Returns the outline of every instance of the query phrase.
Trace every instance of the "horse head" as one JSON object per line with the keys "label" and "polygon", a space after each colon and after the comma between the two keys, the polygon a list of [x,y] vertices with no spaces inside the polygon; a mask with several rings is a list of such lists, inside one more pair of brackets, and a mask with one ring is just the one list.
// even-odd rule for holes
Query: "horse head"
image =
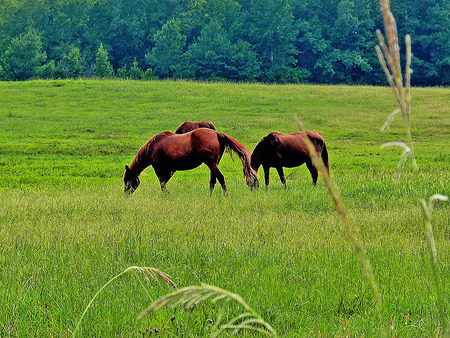
{"label": "horse head", "polygon": [[125,165],[125,171],[123,179],[124,181],[124,193],[128,195],[130,195],[138,188],[140,184],[140,180],[139,175],[134,174],[132,170],[127,166],[129,165]]}
{"label": "horse head", "polygon": [[250,178],[245,181],[247,181],[247,185],[250,187],[251,191],[256,190],[259,188],[259,183],[256,172],[255,170],[251,169]]}

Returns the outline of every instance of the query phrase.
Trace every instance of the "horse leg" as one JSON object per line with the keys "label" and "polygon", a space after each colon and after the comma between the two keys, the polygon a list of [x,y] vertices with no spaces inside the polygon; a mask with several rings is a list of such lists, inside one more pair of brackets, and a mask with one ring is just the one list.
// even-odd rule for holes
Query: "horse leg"
{"label": "horse leg", "polygon": [[286,182],[283,169],[282,166],[278,166],[280,167],[276,167],[278,173],[282,184],[285,189],[287,188],[286,183]]}
{"label": "horse leg", "polygon": [[167,181],[168,180],[164,180],[160,178],[159,179],[160,181],[161,191],[166,193],[169,194],[170,194],[170,193],[166,187]]}
{"label": "horse leg", "polygon": [[211,172],[210,190],[210,194],[214,188],[215,182],[216,177],[222,187],[224,194],[227,194],[227,190],[223,174],[220,171],[217,166],[217,164],[213,163],[215,164],[208,165],[209,168]]}
{"label": "horse leg", "polygon": [[210,189],[210,195],[211,197],[216,183],[216,176],[211,169]]}
{"label": "horse leg", "polygon": [[269,184],[270,167],[269,166],[265,166],[263,165],[264,174],[265,182],[266,189],[268,188]]}
{"label": "horse leg", "polygon": [[166,187],[167,182],[169,181],[172,176],[174,172],[170,171],[166,172],[167,171],[156,171],[155,169],[155,172],[160,182],[161,191],[166,193],[169,194],[171,194],[170,193]]}
{"label": "horse leg", "polygon": [[306,163],[307,167],[309,170],[313,181],[313,185],[316,186],[316,184],[318,177],[318,172],[315,166],[313,165],[311,161],[307,161]]}

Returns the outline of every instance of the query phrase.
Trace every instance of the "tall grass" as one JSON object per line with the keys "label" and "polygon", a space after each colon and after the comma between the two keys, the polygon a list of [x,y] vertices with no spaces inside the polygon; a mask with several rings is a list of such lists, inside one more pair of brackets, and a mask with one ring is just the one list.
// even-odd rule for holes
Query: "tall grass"
{"label": "tall grass", "polygon": [[[176,288],[176,285],[170,278],[166,273],[162,272],[157,269],[149,267],[144,267],[130,266],[120,273],[112,278],[99,289],[89,302],[82,314],[73,332],[72,337],[75,337],[78,331],[83,319],[89,308],[90,308],[97,297],[105,288],[115,280],[125,274],[131,271],[137,271],[141,273],[149,283],[150,279],[157,282],[160,278],[165,284]],[[141,282],[142,288],[146,291],[149,298],[151,297],[147,290],[145,286]]]}
{"label": "tall grass", "polygon": [[[419,169],[414,154],[411,133],[411,94],[410,89],[411,67],[411,40],[408,34],[405,39],[406,47],[405,87],[403,83],[402,74],[400,63],[400,54],[395,20],[390,10],[389,0],[380,0],[388,44],[386,45],[383,36],[378,29],[377,33],[380,45],[375,48],[389,84],[395,95],[399,108],[389,115],[381,130],[384,132],[396,115],[401,114],[405,128],[408,146],[402,142],[391,142],[383,146],[398,146],[404,149],[399,163],[395,180],[398,181],[408,155],[411,155],[413,170]],[[317,155],[311,142],[305,137],[308,148],[316,167],[321,174],[330,196],[342,220],[347,237],[356,253],[365,276],[373,291],[375,304],[380,325],[384,328],[381,297],[370,262],[368,258],[363,244],[359,239],[352,227],[342,202],[331,181],[330,176],[321,158]],[[436,252],[431,223],[431,216],[432,204],[435,199],[448,200],[443,195],[434,195],[427,204],[422,201],[426,222],[426,229],[430,250],[432,265],[433,280],[437,291],[438,307],[441,319],[441,326],[446,329],[446,322],[436,263]],[[175,301],[185,305],[192,305],[209,297],[214,293],[208,290],[209,286],[189,287],[184,290],[164,297],[151,305],[144,313],[145,315],[165,305],[170,304]],[[256,320],[249,323],[262,323],[271,329],[264,333],[277,334],[258,314]],[[258,327],[248,326],[245,320],[241,325],[233,326],[237,330],[245,328],[256,329]],[[237,317],[236,322],[248,315],[245,314]],[[385,327],[383,330],[386,336],[388,331]],[[394,326],[395,318],[392,322],[391,330]],[[184,296],[184,291],[190,295]],[[298,123],[300,130],[302,125]],[[219,299],[226,296],[218,296]]]}
{"label": "tall grass", "polygon": [[[440,320],[440,324],[444,332],[447,330],[447,316],[445,313],[445,307],[444,300],[447,294],[442,289],[439,275],[438,271],[439,271],[438,265],[437,256],[436,244],[433,232],[432,221],[432,214],[434,201],[440,200],[441,201],[448,201],[448,197],[439,194],[435,194],[429,198],[428,203],[423,199],[420,201],[423,209],[425,221],[425,233],[428,241],[428,245],[430,256],[432,277],[435,290],[435,296],[437,300],[437,307],[439,311]],[[450,335],[450,331],[447,331],[447,335]]]}
{"label": "tall grass", "polygon": [[[170,274],[180,288],[205,283],[238,293],[280,336],[334,336],[339,335],[382,336],[370,285],[365,280],[358,258],[342,228],[342,221],[322,184],[313,189],[306,167],[286,169],[288,188],[285,192],[277,180],[268,191],[250,192],[243,181],[240,165],[224,155],[220,165],[229,189],[228,199],[218,191],[209,199],[209,170],[203,167],[187,172],[177,172],[170,181],[171,197],[161,195],[155,172],[150,170],[132,199],[124,199],[121,178],[125,164],[131,161],[136,151],[148,138],[162,130],[174,130],[181,121],[206,119],[214,121],[219,129],[243,142],[251,150],[268,131],[297,132],[292,115],[300,116],[307,128],[320,130],[329,146],[331,171],[351,224],[363,224],[356,235],[363,242],[382,296],[383,321],[395,336],[435,336],[438,326],[443,333],[434,293],[430,256],[423,230],[421,206],[416,201],[440,191],[445,195],[450,195],[448,117],[449,96],[446,88],[412,88],[414,103],[413,146],[421,168],[413,175],[404,169],[399,184],[393,185],[391,177],[397,161],[396,150],[378,147],[386,138],[376,127],[384,122],[385,112],[393,110],[392,94],[384,88],[350,86],[280,86],[175,82],[81,81],[0,83],[0,149],[0,336],[70,336],[94,295],[109,280],[130,266],[153,266]],[[161,336],[186,333],[203,336],[211,332],[221,303],[200,302],[192,311],[161,309],[137,321],[138,315],[168,290],[155,284],[143,292],[140,280],[126,275],[108,284],[96,297],[84,316],[76,336],[147,336],[157,328]],[[450,278],[449,203],[434,203],[432,221],[442,299],[446,314]],[[389,127],[389,135],[394,141],[405,141],[403,121],[393,119]],[[233,301],[229,303],[221,324],[225,324],[246,310]]]}
{"label": "tall grass", "polygon": [[[385,144],[385,146],[397,146],[404,149],[398,167],[395,181],[398,181],[406,159],[409,154],[412,159],[413,169],[417,170],[417,165],[414,153],[411,132],[411,94],[410,90],[411,66],[411,37],[407,34],[405,38],[406,52],[405,81],[403,85],[403,82],[400,61],[400,56],[398,38],[396,25],[394,17],[390,10],[390,5],[389,0],[380,0],[388,44],[386,46],[382,33],[377,29],[379,44],[376,49],[382,67],[385,72],[388,82],[396,97],[399,108],[389,115],[381,130],[385,130],[397,114],[401,114],[403,119],[408,145],[402,142],[393,142]],[[438,194],[435,194],[429,198],[428,204],[424,199],[420,200],[424,213],[425,219],[425,230],[430,254],[432,278],[435,290],[440,319],[440,324],[444,331],[447,329],[447,317],[445,314],[445,308],[443,300],[445,296],[442,292],[438,271],[437,254],[432,225],[432,217],[433,202],[436,200],[447,201],[449,197]]]}
{"label": "tall grass", "polygon": [[[386,335],[387,331],[383,322],[382,305],[382,301],[378,286],[376,282],[371,263],[367,255],[365,247],[362,241],[358,238],[357,234],[359,231],[351,222],[343,203],[337,191],[332,182],[331,177],[321,157],[316,153],[315,148],[306,135],[304,136],[305,141],[314,164],[318,171],[321,175],[329,195],[335,206],[338,213],[341,218],[346,236],[357,255],[359,262],[365,277],[373,292],[375,306],[378,317],[379,323]],[[301,122],[298,122],[299,129],[302,130]]]}
{"label": "tall grass", "polygon": [[[191,310],[200,303],[209,299],[212,303],[216,303],[221,302],[217,317],[211,330],[211,336],[215,337],[228,330],[235,334],[242,330],[247,330],[271,336],[277,336],[276,331],[239,296],[228,291],[214,286],[204,284],[200,286],[190,286],[176,291],[154,302],[138,316],[140,319],[159,309],[170,306],[176,307],[181,307],[186,310]],[[231,319],[223,325],[222,321],[228,306],[231,301],[237,302],[246,311]]]}
{"label": "tall grass", "polygon": [[404,149],[398,168],[396,179],[398,181],[404,163],[408,155],[411,155],[413,169],[417,170],[417,164],[414,154],[411,133],[411,92],[410,87],[411,71],[411,38],[407,34],[405,39],[406,49],[405,83],[404,84],[400,62],[400,50],[395,19],[390,10],[390,5],[389,0],[380,0],[386,35],[388,42],[387,46],[380,30],[377,30],[377,35],[379,40],[379,44],[376,49],[379,60],[386,75],[389,84],[393,91],[397,101],[398,107],[394,112],[390,114],[381,128],[384,132],[396,115],[401,114],[405,129],[407,140],[407,146],[402,142],[395,142],[386,144],[386,146],[398,146]]}
{"label": "tall grass", "polygon": [[[138,318],[142,318],[157,310],[171,306],[184,308],[190,310],[209,299],[214,303],[221,301],[225,302],[217,310],[217,317],[209,334],[215,336],[227,330],[236,333],[241,330],[250,330],[269,335],[277,335],[275,329],[267,322],[238,295],[214,286],[203,284],[199,286],[188,286],[156,300]],[[398,166],[395,180],[398,182],[406,161],[410,155],[413,169],[418,170],[411,133],[411,90],[410,85],[411,67],[411,41],[409,36],[406,37],[406,52],[405,85],[403,83],[397,34],[394,18],[389,8],[389,1],[382,0],[381,2],[387,38],[387,45],[381,32],[377,31],[380,44],[376,49],[382,66],[386,74],[388,82],[394,93],[399,107],[389,116],[381,129],[385,131],[397,115],[401,115],[406,133],[406,143],[399,141],[387,143],[385,147],[395,146],[403,148],[403,152]],[[365,247],[358,235],[361,230],[354,227],[345,207],[320,158],[315,156],[314,162],[322,175],[324,183],[341,219],[346,236],[358,258],[363,274],[372,290],[375,310],[378,317],[378,324],[384,329],[380,330],[386,335],[388,331],[383,314],[383,310],[381,294]],[[438,195],[433,195],[428,202],[422,201],[425,218],[427,236],[431,260],[431,267],[440,319],[440,325],[445,331],[446,325],[445,302],[445,296],[440,285],[437,258],[436,247],[431,223],[432,208],[434,200],[446,200],[446,196]],[[225,310],[232,301],[236,301],[246,311],[236,315],[237,309],[225,314]],[[124,273],[113,278],[98,291],[85,310],[75,330],[76,332],[88,308],[99,293],[113,280]],[[396,316],[393,316],[390,325],[392,331],[396,324]],[[221,320],[228,315],[226,324]],[[409,313],[405,320],[405,326],[409,320]],[[347,324],[345,320],[344,331],[347,331]],[[309,144],[311,153],[316,154],[311,147]]]}

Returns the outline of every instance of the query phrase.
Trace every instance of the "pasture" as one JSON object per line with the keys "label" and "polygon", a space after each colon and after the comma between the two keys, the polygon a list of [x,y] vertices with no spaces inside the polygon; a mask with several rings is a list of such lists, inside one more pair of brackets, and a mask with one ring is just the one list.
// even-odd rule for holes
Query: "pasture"
{"label": "pasture", "polygon": [[[400,117],[384,133],[378,130],[397,105],[389,87],[332,86],[78,80],[61,81],[0,82],[0,336],[70,336],[89,301],[106,282],[130,266],[152,267],[169,274],[179,288],[204,283],[217,286],[239,295],[282,336],[380,336],[386,328],[391,336],[443,336],[444,328],[440,327],[423,214],[419,201],[437,193],[450,196],[450,89],[441,88],[412,88],[412,134],[419,170],[413,173],[409,159],[397,184],[393,180],[402,150],[380,147],[384,142],[404,140],[405,134]],[[285,169],[287,189],[283,188],[273,168],[269,190],[264,189],[263,171],[259,170],[261,189],[252,192],[246,185],[240,161],[225,153],[219,165],[228,187],[228,196],[224,196],[219,185],[209,197],[209,171],[205,164],[194,170],[175,173],[167,185],[171,195],[163,194],[151,166],[141,178],[141,185],[131,197],[124,196],[122,179],[125,164],[130,164],[139,148],[153,135],[165,130],[174,131],[183,121],[212,121],[218,130],[242,142],[251,152],[262,137],[273,131],[288,133],[298,131],[294,117],[301,119],[304,129],[320,131],[328,147],[331,175],[359,238],[364,242],[382,298],[383,324],[379,324],[371,290],[346,237],[340,219],[320,178],[314,189],[307,167]],[[78,336],[149,336],[155,327],[161,335],[207,335],[218,311],[213,304],[201,304],[191,312],[169,309],[135,320],[150,303],[173,290],[153,282],[147,284],[141,275],[132,272],[119,278],[102,291],[82,321]],[[447,316],[450,305],[450,202],[435,202],[432,223],[436,242],[438,275]]]}

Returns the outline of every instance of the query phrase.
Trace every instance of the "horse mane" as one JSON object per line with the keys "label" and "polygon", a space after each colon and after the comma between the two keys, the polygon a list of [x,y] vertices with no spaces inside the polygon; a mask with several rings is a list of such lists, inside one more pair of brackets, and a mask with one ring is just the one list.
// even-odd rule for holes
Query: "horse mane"
{"label": "horse mane", "polygon": [[165,131],[153,136],[149,141],[147,141],[145,145],[140,148],[130,166],[131,170],[142,172],[141,171],[145,168],[151,164],[151,156],[153,152],[154,145],[163,139],[170,135],[174,135],[174,133],[170,131]]}
{"label": "horse mane", "polygon": [[206,128],[214,130],[216,130],[215,125],[211,122],[205,121],[195,122],[185,121],[176,129],[175,133],[178,134],[186,133],[199,128]]}

